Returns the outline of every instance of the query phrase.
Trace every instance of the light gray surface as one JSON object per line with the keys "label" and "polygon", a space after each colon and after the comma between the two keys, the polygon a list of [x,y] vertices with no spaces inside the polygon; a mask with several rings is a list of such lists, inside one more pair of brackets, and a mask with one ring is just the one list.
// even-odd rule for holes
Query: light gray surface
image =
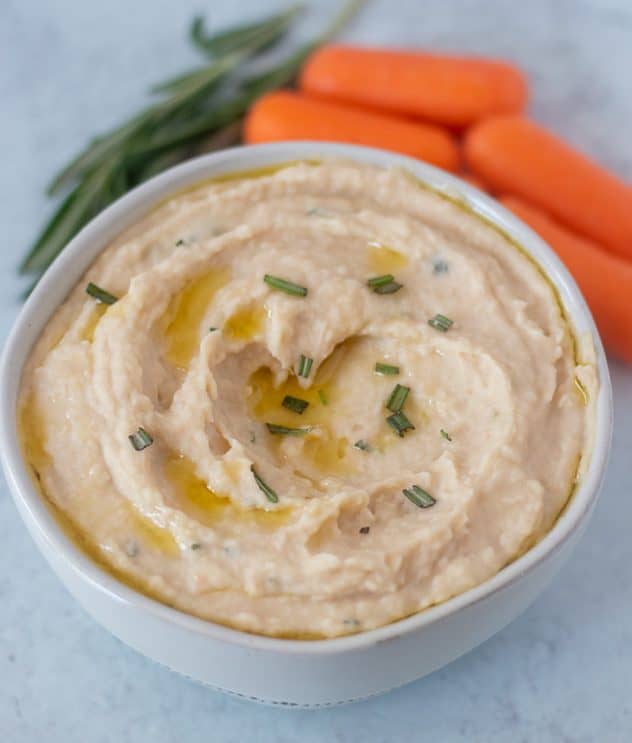
{"label": "light gray surface", "polygon": [[[632,463],[632,369],[614,361],[611,365],[615,399],[615,437],[611,463],[603,495],[586,535],[571,561],[540,600],[516,622],[480,648],[432,676],[380,698],[352,706],[311,712],[264,708],[217,694],[179,677],[132,652],[92,622],[62,588],[30,541],[4,486],[0,485],[0,740],[15,743],[45,740],[49,743],[236,741],[373,743],[419,740],[480,742],[632,741],[632,709],[629,680],[632,676]],[[0,220],[3,246],[0,255],[0,337],[4,338],[20,306],[14,266],[50,207],[41,193],[48,178],[87,138],[134,110],[146,86],[195,62],[184,40],[185,27],[193,12],[206,9],[217,24],[255,15],[279,4],[252,0],[232,4],[197,0],[111,0],[101,3],[78,0],[0,0],[0,130],[3,154],[0,164]],[[344,36],[357,42],[397,44],[502,55],[520,62],[533,80],[533,115],[632,181],[632,148],[628,131],[632,117],[632,5],[629,0],[539,0],[527,3],[496,0],[373,0]],[[305,18],[303,35],[328,16],[336,2],[312,3],[313,12]]]}

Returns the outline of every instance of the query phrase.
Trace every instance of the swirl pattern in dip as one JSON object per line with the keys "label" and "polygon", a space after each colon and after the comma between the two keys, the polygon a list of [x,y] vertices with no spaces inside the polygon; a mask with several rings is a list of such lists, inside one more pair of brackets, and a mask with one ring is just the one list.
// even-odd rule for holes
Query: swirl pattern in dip
{"label": "swirl pattern in dip", "polygon": [[[593,411],[577,390],[594,397],[594,366],[576,362],[573,340],[553,290],[536,265],[485,222],[399,173],[340,160],[317,164],[294,164],[274,172],[208,183],[170,199],[124,233],[104,251],[47,326],[26,367],[20,399],[24,449],[45,494],[94,557],[141,590],[187,612],[251,632],[280,636],[330,637],[380,626],[469,589],[496,573],[546,534],[565,505],[589,447]],[[89,280],[119,299],[102,305],[84,291]],[[267,274],[308,290],[305,296],[288,293],[263,280]],[[137,448],[128,438],[140,429],[147,434]]]}

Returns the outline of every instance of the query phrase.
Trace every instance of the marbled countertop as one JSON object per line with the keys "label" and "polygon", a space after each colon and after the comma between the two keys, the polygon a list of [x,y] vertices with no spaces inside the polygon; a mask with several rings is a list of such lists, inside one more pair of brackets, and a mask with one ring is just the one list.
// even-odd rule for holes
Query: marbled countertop
{"label": "marbled countertop", "polygon": [[[611,462],[602,498],[579,548],[548,590],[522,617],[476,650],[429,677],[384,696],[351,706],[314,711],[292,711],[258,706],[216,693],[178,676],[133,652],[96,625],[64,590],[29,539],[4,484],[0,481],[0,741],[61,743],[222,741],[368,743],[426,740],[436,742],[627,742],[632,740],[632,528],[632,370],[612,360],[615,409],[615,432]],[[21,284],[15,277],[15,264],[50,208],[42,194],[48,178],[87,138],[133,111],[147,86],[192,64],[195,58],[183,37],[193,12],[206,10],[216,24],[254,16],[279,3],[245,0],[237,4],[186,0],[109,0],[100,3],[77,0],[0,0],[0,226],[0,337],[5,337],[18,310]],[[532,115],[632,181],[632,3],[628,0],[540,0],[519,3],[508,0],[371,0],[344,37],[359,42],[407,45],[505,56],[523,65],[533,81]],[[324,21],[337,2],[313,2],[302,28]]]}

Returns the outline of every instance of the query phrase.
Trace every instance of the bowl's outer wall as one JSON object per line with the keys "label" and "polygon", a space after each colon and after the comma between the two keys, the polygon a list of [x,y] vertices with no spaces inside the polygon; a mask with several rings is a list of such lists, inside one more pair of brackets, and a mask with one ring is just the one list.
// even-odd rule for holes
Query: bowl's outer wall
{"label": "bowl's outer wall", "polygon": [[152,659],[174,670],[219,690],[228,692],[260,702],[289,706],[313,707],[352,702],[387,691],[422,677],[443,666],[486,640],[513,620],[529,606],[549,583],[570,554],[584,529],[584,524],[557,550],[551,553],[522,578],[435,623],[370,646],[333,655],[285,654],[246,647],[199,635],[187,635],[173,623],[147,613],[131,603],[115,602],[92,583],[87,582],[57,553],[39,539],[39,533],[27,519],[31,533],[56,573],[71,593],[94,619],[125,643]]}
{"label": "bowl's outer wall", "polygon": [[[603,348],[582,297],[567,272],[536,235],[484,195],[433,167],[388,153],[361,148],[313,143],[287,143],[232,150],[197,159],[163,174],[121,199],[89,224],[56,261],[28,301],[5,348],[1,374],[0,405],[0,440],[3,465],[15,502],[39,548],[69,590],[96,620],[138,651],[182,673],[216,687],[262,701],[305,706],[345,702],[379,693],[427,674],[487,639],[525,609],[548,583],[576,543],[594,505],[605,467],[612,425],[610,384]],[[596,452],[585,482],[554,529],[536,547],[492,579],[451,601],[379,630],[327,643],[337,652],[316,652],[299,643],[286,643],[293,651],[281,653],[275,643],[187,617],[176,622],[173,612],[157,607],[114,581],[80,553],[59,528],[32,484],[18,445],[15,418],[20,375],[31,348],[51,314],[105,245],[165,196],[211,175],[296,159],[315,158],[335,154],[384,165],[404,165],[434,185],[465,198],[475,208],[529,246],[554,281],[579,331],[592,334],[596,348],[600,379]]]}

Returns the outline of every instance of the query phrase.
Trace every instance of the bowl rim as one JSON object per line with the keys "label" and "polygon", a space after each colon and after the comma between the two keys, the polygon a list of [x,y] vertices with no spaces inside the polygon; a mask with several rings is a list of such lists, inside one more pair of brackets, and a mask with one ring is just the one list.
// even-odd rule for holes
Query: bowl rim
{"label": "bowl rim", "polygon": [[[607,464],[612,431],[612,392],[605,353],[591,313],[575,282],[557,256],[539,236],[495,200],[455,176],[413,158],[373,148],[314,141],[297,141],[235,147],[195,158],[167,170],[130,191],[89,222],[54,261],[22,308],[6,343],[0,364],[0,460],[16,506],[30,529],[36,532],[38,546],[56,555],[80,578],[111,600],[198,635],[250,649],[289,654],[313,655],[354,651],[418,631],[505,590],[561,548],[587,518],[595,504]],[[253,634],[193,616],[141,593],[118,580],[84,553],[64,532],[33,482],[20,448],[17,427],[17,403],[23,367],[42,329],[86,269],[115,236],[157,205],[160,201],[184,188],[217,175],[276,164],[326,157],[345,158],[386,167],[403,168],[441,193],[458,200],[514,238],[541,267],[558,292],[575,336],[590,334],[594,347],[599,386],[595,409],[595,431],[590,462],[578,487],[549,532],[533,547],[484,582],[441,603],[378,628],[339,637],[314,640],[287,639]]]}

